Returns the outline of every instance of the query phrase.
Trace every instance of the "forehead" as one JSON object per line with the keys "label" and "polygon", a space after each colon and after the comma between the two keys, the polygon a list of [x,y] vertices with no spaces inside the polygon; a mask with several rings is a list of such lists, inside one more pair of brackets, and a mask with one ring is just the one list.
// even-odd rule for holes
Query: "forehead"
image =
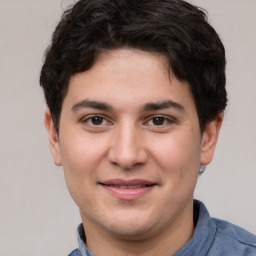
{"label": "forehead", "polygon": [[189,105],[194,104],[190,88],[187,82],[181,81],[175,77],[170,68],[169,62],[166,56],[159,53],[142,51],[137,49],[125,49],[120,49],[102,52],[97,58],[93,66],[89,70],[74,75],[70,80],[69,89],[64,102],[71,104],[70,101],[77,102],[86,99],[110,103],[112,105],[124,105],[139,106],[148,102],[171,100],[177,102],[185,103]]}

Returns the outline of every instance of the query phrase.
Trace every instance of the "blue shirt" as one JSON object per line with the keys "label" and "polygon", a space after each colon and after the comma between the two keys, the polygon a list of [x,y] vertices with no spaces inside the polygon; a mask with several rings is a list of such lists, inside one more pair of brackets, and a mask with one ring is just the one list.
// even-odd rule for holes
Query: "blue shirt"
{"label": "blue shirt", "polygon": [[[228,222],[210,217],[206,208],[202,202],[194,200],[194,221],[196,225],[192,238],[188,241],[184,247],[174,254],[174,256],[256,256],[256,236],[241,228]],[[77,234],[79,249],[74,250],[69,256],[95,256],[86,248],[86,238],[84,232],[83,226],[81,223],[77,230]]]}

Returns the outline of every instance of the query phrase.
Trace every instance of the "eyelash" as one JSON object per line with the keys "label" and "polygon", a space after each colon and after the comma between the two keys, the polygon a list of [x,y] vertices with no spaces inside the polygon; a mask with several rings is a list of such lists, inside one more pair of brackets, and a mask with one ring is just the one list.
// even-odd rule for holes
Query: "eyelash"
{"label": "eyelash", "polygon": [[154,119],[156,120],[155,121],[157,121],[156,119],[160,119],[159,118],[165,123],[159,124],[161,125],[153,124],[152,125],[152,126],[156,126],[157,128],[157,126],[161,127],[165,126],[169,124],[175,123],[175,120],[173,118],[164,116],[162,115],[156,115],[152,116],[145,122],[148,123],[151,121],[154,122]]}
{"label": "eyelash", "polygon": [[[161,115],[153,115],[155,116],[151,116],[143,123],[147,126],[152,126],[161,128],[169,124],[175,123],[176,121],[174,118],[168,117]],[[111,123],[105,116],[99,115],[92,115],[88,116],[82,120],[82,123],[85,123],[93,127],[101,127],[107,124],[111,124]],[[98,124],[93,123],[93,117],[94,118],[98,118],[100,123]],[[160,123],[158,124],[154,123],[150,124],[150,122],[154,122],[155,121]],[[94,120],[95,121],[97,122],[97,120]]]}
{"label": "eyelash", "polygon": [[90,126],[97,127],[97,126],[100,127],[104,125],[106,124],[101,124],[103,123],[96,125],[98,124],[93,124],[92,121],[93,118],[98,118],[104,122],[106,122],[110,123],[107,118],[101,115],[91,115],[89,116],[85,117],[87,118],[82,119],[82,123],[86,123],[90,125]]}

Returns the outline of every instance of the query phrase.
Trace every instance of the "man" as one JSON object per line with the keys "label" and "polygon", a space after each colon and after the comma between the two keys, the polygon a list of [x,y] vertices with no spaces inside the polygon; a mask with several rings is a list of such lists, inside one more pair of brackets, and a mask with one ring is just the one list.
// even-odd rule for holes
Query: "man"
{"label": "man", "polygon": [[79,249],[74,250],[70,255],[184,255],[215,255],[256,255],[256,237],[241,228],[227,222],[210,218],[204,204],[193,199],[193,194],[199,174],[212,159],[227,102],[225,86],[225,53],[224,48],[215,30],[208,24],[204,12],[189,3],[179,0],[81,0],[65,12],[53,35],[52,42],[46,53],[45,61],[41,73],[40,82],[43,87],[48,108],[45,114],[45,123],[49,136],[50,148],[56,165],[63,165],[67,186],[80,211],[82,223],[78,228]]}

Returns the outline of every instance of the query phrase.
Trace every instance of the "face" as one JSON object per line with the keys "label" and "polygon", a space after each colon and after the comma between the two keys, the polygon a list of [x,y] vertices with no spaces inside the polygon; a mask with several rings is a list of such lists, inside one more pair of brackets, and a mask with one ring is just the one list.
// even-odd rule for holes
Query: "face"
{"label": "face", "polygon": [[201,135],[198,118],[193,98],[187,82],[179,81],[169,69],[168,61],[163,55],[132,49],[119,49],[100,54],[94,65],[90,70],[75,75],[71,78],[68,92],[64,100],[60,120],[58,139],[48,110],[44,119],[49,133],[51,150],[56,164],[63,165],[67,185],[71,195],[78,206],[86,229],[94,228],[99,232],[130,238],[135,237],[140,238],[157,235],[180,225],[187,219],[192,218],[193,200],[193,193],[197,180],[200,164],[206,164],[211,161],[221,121],[220,117],[211,123],[207,125],[205,132]]}

